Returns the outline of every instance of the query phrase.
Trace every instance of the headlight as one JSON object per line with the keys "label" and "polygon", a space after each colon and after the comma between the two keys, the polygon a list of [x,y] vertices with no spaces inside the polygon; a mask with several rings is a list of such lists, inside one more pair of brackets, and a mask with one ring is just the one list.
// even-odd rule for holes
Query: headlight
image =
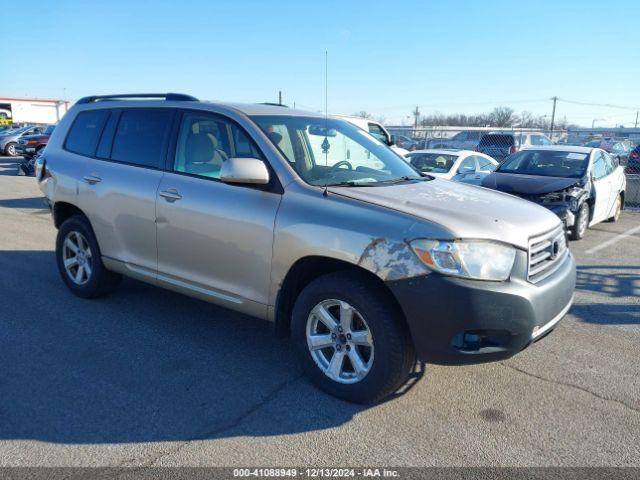
{"label": "headlight", "polygon": [[422,262],[430,268],[443,274],[481,280],[503,281],[509,278],[515,260],[516,249],[508,245],[489,241],[474,240],[445,241],[441,240],[419,239],[411,242],[412,249]]}

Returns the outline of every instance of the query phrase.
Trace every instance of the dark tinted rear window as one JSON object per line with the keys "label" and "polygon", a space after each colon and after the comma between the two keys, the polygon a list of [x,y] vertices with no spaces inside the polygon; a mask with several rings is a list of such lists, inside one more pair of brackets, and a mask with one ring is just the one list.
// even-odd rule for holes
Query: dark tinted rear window
{"label": "dark tinted rear window", "polygon": [[480,142],[480,146],[494,145],[499,146],[511,146],[515,144],[513,135],[503,134],[490,134],[483,136]]}
{"label": "dark tinted rear window", "polygon": [[67,136],[65,143],[65,149],[80,154],[88,156],[93,156],[105,121],[110,113],[105,110],[94,110],[79,113],[74,122]]}
{"label": "dark tinted rear window", "polygon": [[143,166],[156,168],[160,167],[162,154],[169,130],[173,113],[169,110],[151,109],[134,109],[122,111],[114,139],[111,154],[112,160]]}

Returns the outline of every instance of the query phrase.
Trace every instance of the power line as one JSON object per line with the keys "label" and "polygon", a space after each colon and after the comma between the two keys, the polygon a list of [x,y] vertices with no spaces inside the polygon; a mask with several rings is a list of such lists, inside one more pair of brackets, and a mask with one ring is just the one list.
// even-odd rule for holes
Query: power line
{"label": "power line", "polygon": [[640,107],[620,106],[622,105],[609,104],[593,103],[571,100],[563,98],[558,98],[559,101],[567,103],[586,106],[601,107],[621,109],[627,110],[636,111],[640,110]]}

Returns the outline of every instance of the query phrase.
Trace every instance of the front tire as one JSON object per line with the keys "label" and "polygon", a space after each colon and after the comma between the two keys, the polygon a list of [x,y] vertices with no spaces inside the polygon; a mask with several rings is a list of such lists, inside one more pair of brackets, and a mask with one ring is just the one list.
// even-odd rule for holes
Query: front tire
{"label": "front tire", "polygon": [[292,336],[304,370],[313,383],[325,392],[348,401],[367,404],[377,402],[395,391],[405,382],[415,363],[415,354],[402,314],[390,295],[383,287],[359,272],[338,272],[319,277],[304,288],[295,302],[292,318]]}
{"label": "front tire", "polygon": [[580,205],[578,212],[576,216],[575,223],[572,229],[570,237],[571,240],[579,240],[583,238],[585,233],[588,228],[589,221],[590,209],[588,203],[584,202]]}
{"label": "front tire", "polygon": [[12,142],[5,146],[5,154],[12,157],[17,156],[16,145],[16,144]]}
{"label": "front tire", "polygon": [[95,298],[111,292],[117,287],[121,280],[122,276],[106,269],[102,261],[99,246],[88,219],[80,215],[75,215],[66,220],[59,228],[56,243],[56,258],[59,271],[63,281],[74,294],[83,298]]}

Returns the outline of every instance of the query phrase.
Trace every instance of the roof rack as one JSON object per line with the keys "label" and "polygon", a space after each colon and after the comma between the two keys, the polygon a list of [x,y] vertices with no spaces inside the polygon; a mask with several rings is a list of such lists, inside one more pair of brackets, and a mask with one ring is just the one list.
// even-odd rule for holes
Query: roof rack
{"label": "roof rack", "polygon": [[160,93],[156,94],[148,93],[144,93],[140,94],[124,94],[102,95],[88,96],[80,99],[75,103],[80,104],[84,104],[103,101],[112,101],[124,99],[163,99],[166,101],[198,101],[198,99],[190,95],[175,93]]}
{"label": "roof rack", "polygon": [[283,104],[279,103],[266,102],[262,102],[258,104],[261,105],[274,106],[278,107],[289,108],[288,105]]}

